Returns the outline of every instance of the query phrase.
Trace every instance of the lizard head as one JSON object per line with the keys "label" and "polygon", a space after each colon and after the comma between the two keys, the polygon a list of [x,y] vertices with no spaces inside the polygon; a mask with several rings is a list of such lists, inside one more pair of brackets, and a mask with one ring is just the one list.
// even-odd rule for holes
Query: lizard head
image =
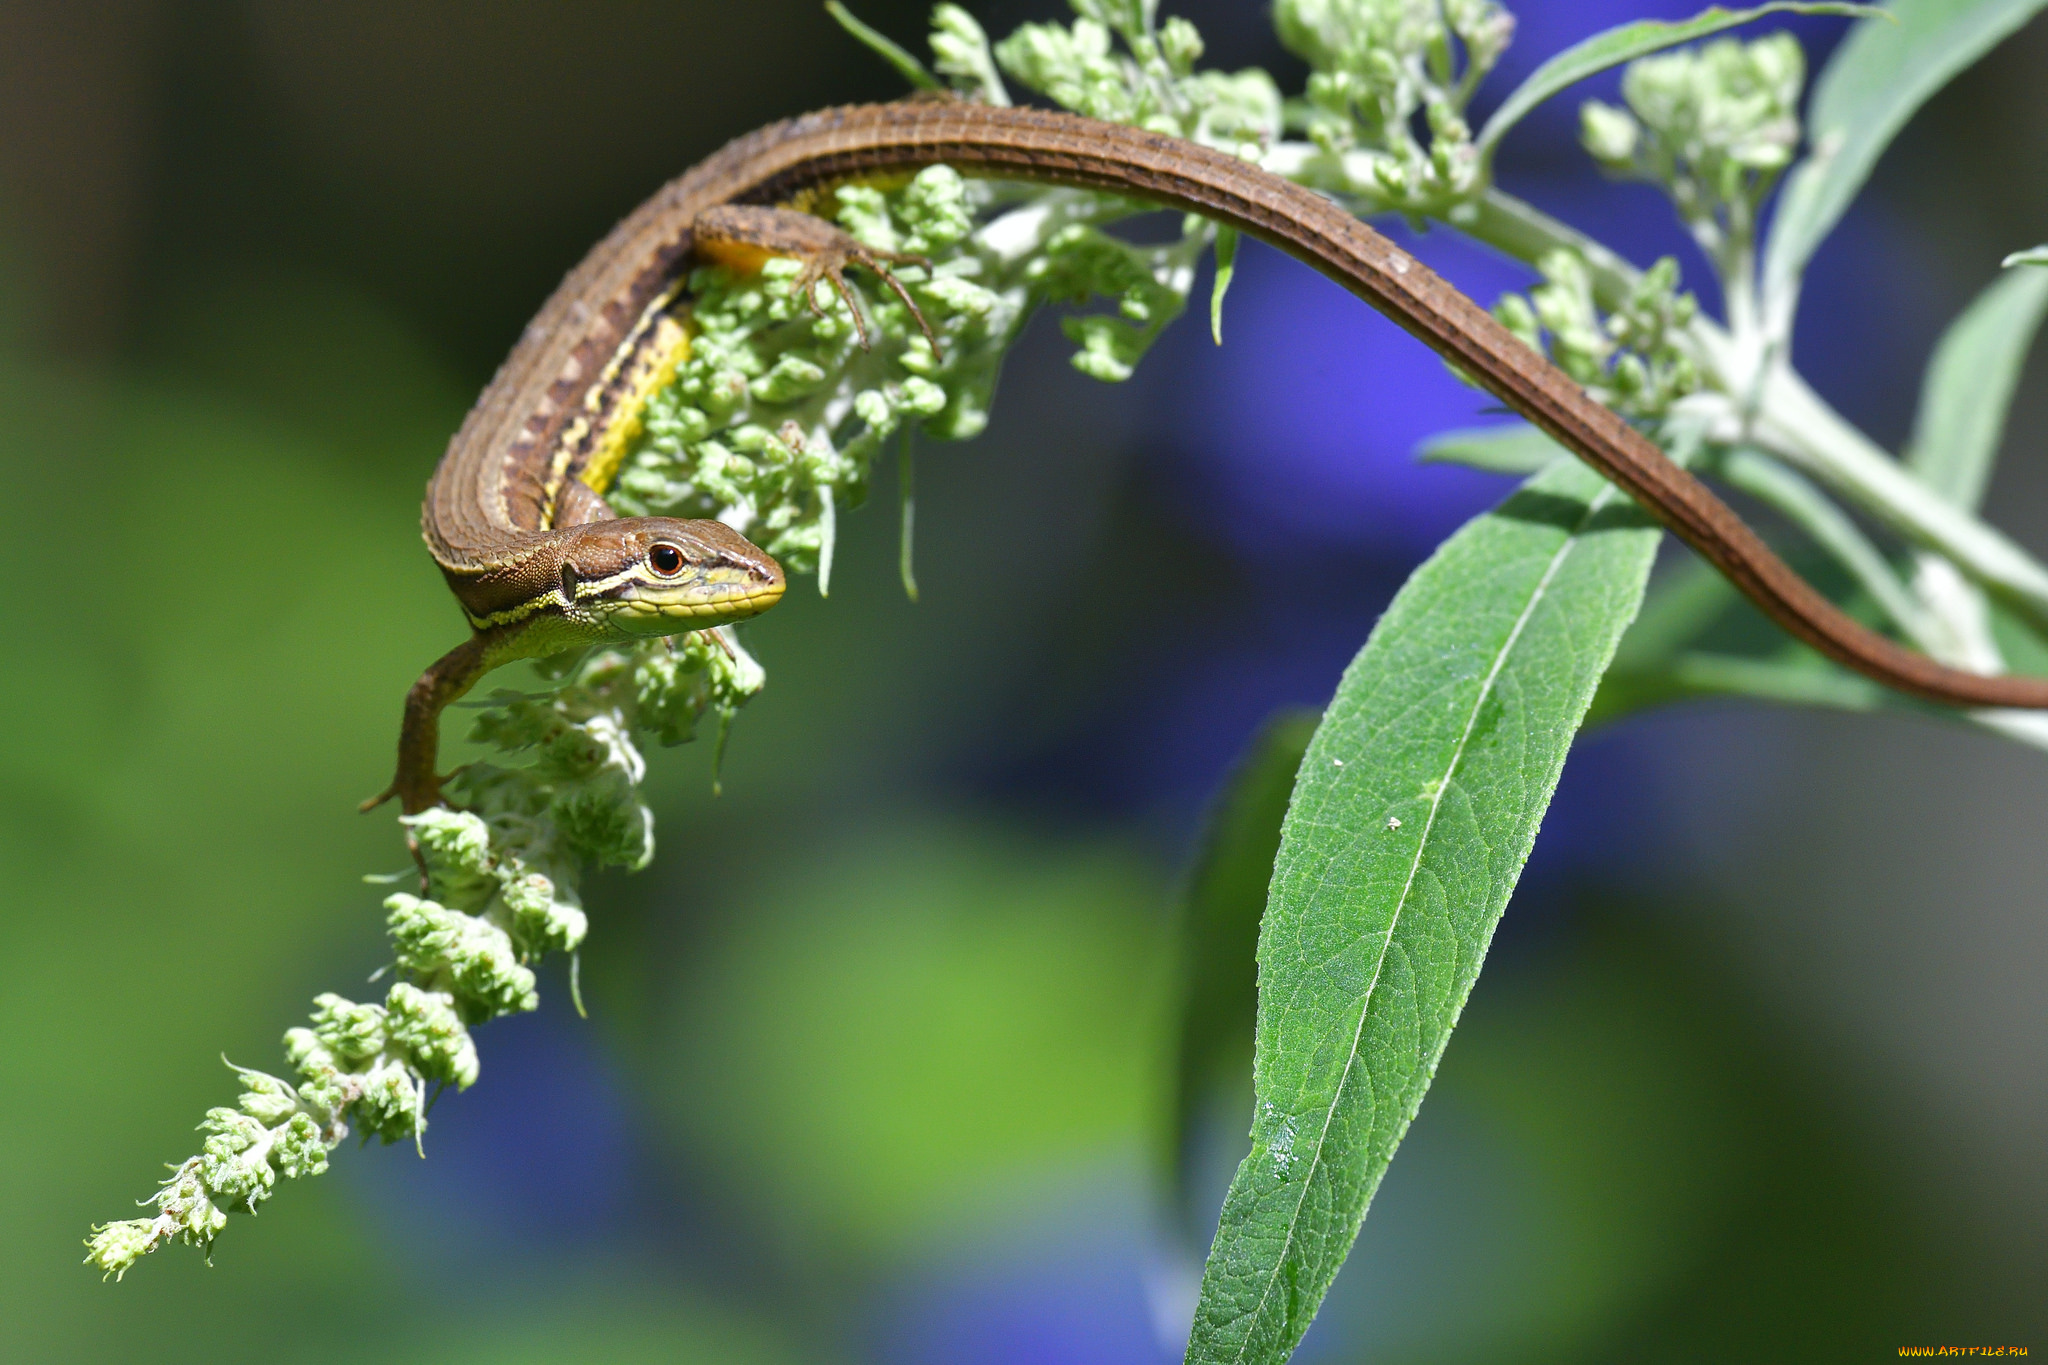
{"label": "lizard head", "polygon": [[760,614],[780,600],[786,588],[783,571],[771,556],[719,521],[658,518],[613,519],[577,528],[563,547],[561,592],[571,614],[585,615],[619,636],[651,638],[720,626]]}

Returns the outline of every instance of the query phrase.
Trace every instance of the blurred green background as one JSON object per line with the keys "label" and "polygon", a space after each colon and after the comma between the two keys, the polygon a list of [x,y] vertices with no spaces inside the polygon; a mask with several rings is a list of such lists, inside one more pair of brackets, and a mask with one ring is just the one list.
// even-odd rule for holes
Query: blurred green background
{"label": "blurred green background", "polygon": [[[351,991],[384,957],[374,873],[404,862],[392,821],[353,812],[385,780],[402,690],[461,628],[417,534],[417,494],[455,424],[533,308],[588,243],[660,181],[759,122],[897,86],[807,0],[588,4],[10,0],[0,12],[0,460],[18,508],[7,536],[0,856],[10,900],[0,1001],[0,1360],[1143,1362],[1177,1359],[1195,1271],[1155,1187],[1178,979],[1174,899],[1204,804],[1260,718],[1285,702],[1319,704],[1409,565],[1501,487],[1462,470],[1415,470],[1389,432],[1461,421],[1435,364],[1354,317],[1357,307],[1267,254],[1248,258],[1226,323],[1388,358],[1315,385],[1334,438],[1256,412],[1220,456],[1185,415],[1252,372],[1185,326],[1130,386],[1082,379],[1043,320],[1013,359],[986,438],[922,452],[918,607],[896,586],[890,488],[847,522],[830,602],[804,587],[747,633],[771,685],[739,720],[717,800],[702,747],[652,755],[661,855],[648,873],[594,879],[580,1021],[556,966],[541,1013],[484,1030],[482,1082],[436,1109],[424,1163],[409,1148],[341,1149],[330,1172],[230,1225],[211,1269],[180,1247],[105,1286],[79,1263],[88,1223],[121,1216],[232,1088],[218,1057],[267,1068],[318,990]],[[1638,719],[1581,746],[1457,1039],[1302,1359],[1337,1361],[1854,1360],[1916,1342],[2040,1344],[2048,1279],[2048,871],[2038,856],[2048,759],[1931,720],[1789,714],[1726,705]],[[1927,343],[2009,251],[2048,236],[2048,27],[2037,22],[1929,108],[1815,272],[1799,354],[1827,394],[1884,440],[1899,437]],[[1505,182],[1646,259],[1675,239],[1647,190],[1602,186],[1570,148],[1567,106],[1503,167]],[[1369,451],[1371,507],[1335,528],[1229,502],[1240,461],[1289,460],[1312,491],[1316,438]],[[2034,363],[1989,506],[2028,545],[2048,546],[2043,366]],[[1218,62],[1294,74],[1254,5],[1190,4]],[[1515,70],[1607,23],[1692,6],[1527,6]],[[1315,585],[1270,617],[1233,583],[1278,558]],[[1246,1123],[1246,1097],[1218,1100],[1206,1156],[1218,1198]],[[870,0],[862,16],[908,42],[922,6]],[[1478,288],[1519,277],[1432,239]],[[993,34],[1055,5],[975,5]]]}

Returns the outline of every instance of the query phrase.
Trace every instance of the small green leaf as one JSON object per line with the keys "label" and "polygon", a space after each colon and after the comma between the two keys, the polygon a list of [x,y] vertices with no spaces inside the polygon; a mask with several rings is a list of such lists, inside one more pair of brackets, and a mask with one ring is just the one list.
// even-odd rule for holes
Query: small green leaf
{"label": "small green leaf", "polygon": [[1936,493],[1955,505],[1973,510],[1981,503],[2025,358],[2048,306],[2048,272],[2024,271],[1998,277],[1944,332],[1927,367],[1907,463]]}
{"label": "small green leaf", "polygon": [[1313,710],[1290,708],[1271,716],[1233,771],[1209,819],[1201,852],[1186,893],[1185,975],[1171,1149],[1166,1156],[1177,1209],[1191,1212],[1188,1158],[1203,1104],[1214,1096],[1233,1068],[1248,1079],[1256,1017],[1256,953],[1259,922],[1265,906],[1286,809],[1304,753],[1321,715]]}
{"label": "small green leaf", "polygon": [[1844,568],[1883,611],[1913,639],[1924,643],[1928,632],[1927,610],[1900,578],[1884,555],[1850,516],[1814,483],[1766,453],[1744,447],[1718,451],[1712,463],[1715,472],[1723,479],[1783,514]]}
{"label": "small green leaf", "polygon": [[818,555],[817,584],[820,598],[828,597],[836,544],[836,529],[837,511],[832,484],[820,483],[815,490],[821,510]]}
{"label": "small green leaf", "polygon": [[1458,464],[1488,472],[1526,476],[1542,470],[1560,458],[1568,458],[1570,453],[1537,428],[1526,423],[1445,431],[1425,441],[1415,451],[1418,462]]}
{"label": "small green leaf", "polygon": [[2039,265],[2048,266],[2048,245],[2041,245],[2034,248],[2013,253],[2004,258],[2002,264],[2005,269],[2021,265]]}
{"label": "small green leaf", "polygon": [[2012,672],[2030,675],[2048,675],[2048,643],[2029,620],[2000,599],[1992,598],[1989,602],[1991,631],[2001,653]]}
{"label": "small green leaf", "polygon": [[1222,346],[1221,323],[1224,297],[1233,278],[1239,235],[1235,229],[1220,227],[1217,232],[1214,244],[1215,270],[1210,309],[1213,343]]}
{"label": "small green leaf", "polygon": [[1875,711],[1893,703],[1885,687],[1857,674],[1853,674],[1802,648],[1788,659],[1772,660],[1702,653],[1681,655],[1672,671],[1675,684],[1685,695],[1741,695],[1780,703],[1862,712]]}
{"label": "small green leaf", "polygon": [[1879,12],[1871,5],[1838,3],[1770,3],[1738,11],[1714,5],[1689,19],[1675,22],[1645,20],[1621,25],[1584,40],[1546,60],[1505,100],[1480,133],[1476,146],[1482,158],[1489,157],[1505,133],[1537,106],[1582,79],[1654,52],[1747,23],[1768,14],[1782,12],[1826,14],[1874,15]]}
{"label": "small green leaf", "polygon": [[1739,696],[1772,703],[1856,712],[1871,712],[1900,704],[1883,686],[1839,667],[1801,647],[1791,647],[1781,657],[1767,658],[1700,651],[1680,653],[1656,674],[1623,676],[1616,671],[1603,686],[1588,717],[1588,728],[1649,707],[1702,698]]}
{"label": "small green leaf", "polygon": [[838,0],[825,0],[825,10],[853,37],[879,55],[899,72],[910,84],[919,89],[942,90],[945,86],[911,54],[878,31],[857,18]]}
{"label": "small green leaf", "polygon": [[906,424],[898,459],[900,514],[899,573],[907,598],[914,603],[918,600],[918,589],[914,572],[915,480],[913,443],[915,426]]}
{"label": "small green leaf", "polygon": [[1719,627],[1744,600],[1719,573],[1697,558],[1686,558],[1653,584],[1637,617],[1623,637],[1589,707],[1585,729],[1689,695],[1672,680],[1677,658]]}
{"label": "small green leaf", "polygon": [[1499,507],[1456,533],[1406,584],[1346,673],[1307,753],[1286,820],[1259,947],[1260,980],[1252,1148],[1233,1180],[1206,1267],[1187,1362],[1277,1365],[1295,1348],[1354,1239],[1372,1195],[1427,1088],[1553,792],[1569,745],[1619,636],[1638,608],[1660,534],[1648,518],[1576,461],[1544,471]]}
{"label": "small green leaf", "polygon": [[1808,114],[1808,140],[1814,151],[1791,172],[1775,215],[1763,273],[1764,295],[1772,316],[1788,316],[1807,262],[1850,204],[1891,140],[1926,100],[2039,10],[2047,0],[1899,0],[1884,13],[1891,23],[1866,18],[1845,38],[1816,83]]}
{"label": "small green leaf", "polygon": [[1862,712],[1915,707],[1953,717],[1956,711],[1915,703],[1830,662],[1806,646],[1790,641],[1708,564],[1689,557],[1653,586],[1637,619],[1623,639],[1589,709],[1584,727],[1588,729],[1655,707],[1707,697],[1741,696],[1768,702]]}
{"label": "small green leaf", "polygon": [[[1695,646],[1735,610],[1747,604],[1729,581],[1704,561],[1688,555],[1654,583],[1640,612],[1623,638],[1602,688],[1621,671],[1640,671],[1667,664],[1678,654]],[[1782,637],[1766,623],[1771,634],[1764,637],[1766,645],[1775,645]],[[1600,710],[1597,695],[1594,710]]]}

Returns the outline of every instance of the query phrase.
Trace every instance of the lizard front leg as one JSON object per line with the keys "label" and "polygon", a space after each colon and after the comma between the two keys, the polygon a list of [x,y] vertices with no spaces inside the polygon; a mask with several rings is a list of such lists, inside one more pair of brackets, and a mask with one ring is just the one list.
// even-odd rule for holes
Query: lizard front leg
{"label": "lizard front leg", "polygon": [[430,666],[410,688],[405,701],[396,773],[388,789],[359,806],[366,813],[396,796],[405,815],[417,814],[440,803],[443,778],[438,772],[439,717],[443,710],[468,692],[483,675],[506,660],[513,635],[524,629],[524,624],[478,632]]}

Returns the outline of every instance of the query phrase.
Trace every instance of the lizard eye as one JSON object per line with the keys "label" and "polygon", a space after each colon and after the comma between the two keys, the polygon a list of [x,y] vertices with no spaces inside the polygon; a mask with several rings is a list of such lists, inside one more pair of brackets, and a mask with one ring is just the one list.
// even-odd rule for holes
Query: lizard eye
{"label": "lizard eye", "polygon": [[648,563],[655,573],[663,577],[672,577],[680,573],[684,567],[685,559],[682,551],[674,545],[665,542],[656,544],[649,550]]}

